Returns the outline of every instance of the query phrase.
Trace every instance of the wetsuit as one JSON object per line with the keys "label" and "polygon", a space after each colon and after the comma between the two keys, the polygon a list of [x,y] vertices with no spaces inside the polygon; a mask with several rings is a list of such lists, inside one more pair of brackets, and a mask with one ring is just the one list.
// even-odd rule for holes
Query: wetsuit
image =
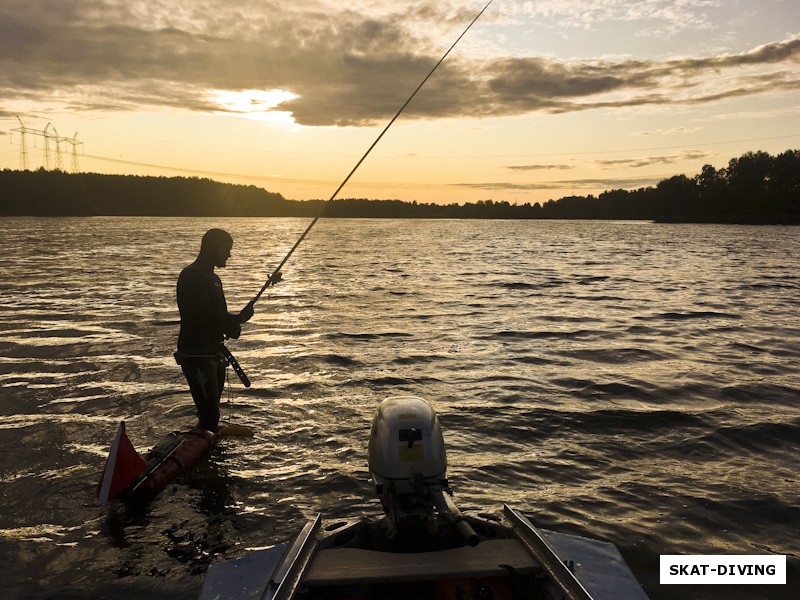
{"label": "wetsuit", "polygon": [[238,338],[241,331],[241,316],[229,313],[221,282],[212,267],[196,262],[183,269],[177,282],[177,300],[181,321],[176,357],[187,380],[198,413],[198,427],[215,431],[219,422],[219,403],[225,381],[226,362],[220,353],[220,346],[226,337]]}

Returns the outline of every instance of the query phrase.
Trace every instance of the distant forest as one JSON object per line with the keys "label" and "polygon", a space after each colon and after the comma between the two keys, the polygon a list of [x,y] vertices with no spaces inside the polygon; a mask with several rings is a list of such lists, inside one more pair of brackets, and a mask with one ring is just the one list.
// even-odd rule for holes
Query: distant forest
{"label": "distant forest", "polygon": [[[697,176],[677,175],[659,182],[656,186],[632,190],[615,189],[596,196],[572,196],[535,204],[511,204],[507,201],[484,200],[473,203],[443,205],[395,200],[337,199],[325,208],[324,217],[384,218],[573,219],[615,219],[690,222],[800,224],[800,150],[788,150],[776,156],[763,152],[750,152],[730,160],[726,168],[718,169],[706,164]],[[228,184],[200,178],[127,176],[90,173],[72,174],[41,169],[36,171],[3,170],[0,174],[0,216],[315,216],[323,205],[323,200],[295,201],[254,186]]]}

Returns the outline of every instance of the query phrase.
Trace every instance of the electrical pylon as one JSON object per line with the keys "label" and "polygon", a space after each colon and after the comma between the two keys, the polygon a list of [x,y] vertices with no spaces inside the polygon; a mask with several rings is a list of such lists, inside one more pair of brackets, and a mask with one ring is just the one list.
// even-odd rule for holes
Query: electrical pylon
{"label": "electrical pylon", "polygon": [[[57,131],[55,127],[48,123],[52,129],[53,135],[49,136],[50,138],[55,144],[56,155],[55,160],[55,170],[63,171],[63,163],[61,147],[61,142],[66,139],[59,136]],[[47,131],[47,128],[44,130]]]}
{"label": "electrical pylon", "polygon": [[72,138],[62,138],[65,142],[72,145],[72,150],[71,154],[72,158],[71,167],[72,172],[75,173],[79,172],[79,165],[78,158],[77,147],[83,145],[83,141],[77,141],[78,133],[76,130]]}
{"label": "electrical pylon", "polygon": [[51,150],[50,146],[51,140],[55,145],[55,169],[63,171],[62,143],[71,144],[72,150],[71,171],[79,172],[78,153],[78,146],[82,146],[83,142],[77,139],[78,131],[71,138],[59,136],[55,127],[49,122],[43,130],[33,129],[25,126],[19,116],[16,116],[21,126],[12,130],[21,134],[20,155],[20,166],[22,170],[28,170],[29,166],[27,142],[27,135],[40,136],[44,138],[43,159],[43,167],[46,171],[51,169]]}
{"label": "electrical pylon", "polygon": [[50,170],[50,140],[53,137],[47,131],[53,126],[48,122],[45,128],[42,132],[44,139],[43,161],[43,165],[45,170]]}
{"label": "electrical pylon", "polygon": [[25,127],[20,117],[16,116],[21,126],[17,128],[11,130],[20,133],[21,142],[20,145],[20,166],[21,170],[28,170],[28,155],[26,134],[32,131]]}

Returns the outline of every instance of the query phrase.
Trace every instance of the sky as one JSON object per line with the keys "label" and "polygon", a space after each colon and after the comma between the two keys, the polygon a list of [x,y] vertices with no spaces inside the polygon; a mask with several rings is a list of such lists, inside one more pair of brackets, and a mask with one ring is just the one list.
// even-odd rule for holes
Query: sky
{"label": "sky", "polygon": [[[28,168],[54,167],[89,172],[168,176],[195,176],[262,187],[291,199],[329,198],[425,76],[485,5],[485,1],[256,0],[3,0],[0,4],[0,168],[21,169],[24,149]],[[706,163],[720,168],[747,151],[779,152],[800,148],[800,7],[794,0],[495,0],[458,44],[360,166],[339,196],[458,204],[490,199],[518,204],[648,186],[676,174],[696,175]]]}

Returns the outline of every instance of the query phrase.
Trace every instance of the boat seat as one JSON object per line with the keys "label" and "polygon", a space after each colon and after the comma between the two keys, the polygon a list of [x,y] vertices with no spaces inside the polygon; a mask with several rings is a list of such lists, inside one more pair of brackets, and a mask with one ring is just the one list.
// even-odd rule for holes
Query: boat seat
{"label": "boat seat", "polygon": [[537,574],[542,568],[516,539],[485,540],[474,547],[465,546],[442,551],[413,553],[396,553],[350,548],[323,549],[317,552],[303,580],[303,585],[310,587],[329,585],[339,585],[369,582],[421,581],[452,577],[469,578],[499,577],[508,575],[510,570],[518,574]]}

